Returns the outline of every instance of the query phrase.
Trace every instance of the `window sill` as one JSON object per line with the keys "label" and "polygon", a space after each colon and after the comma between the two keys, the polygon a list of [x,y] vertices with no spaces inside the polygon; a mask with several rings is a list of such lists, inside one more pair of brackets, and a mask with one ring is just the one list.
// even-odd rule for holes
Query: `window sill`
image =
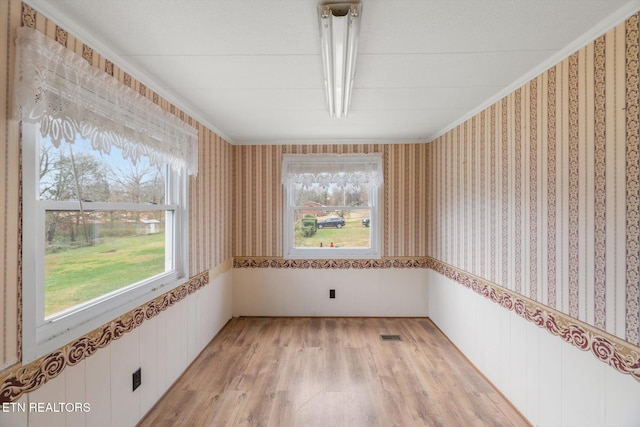
{"label": "window sill", "polygon": [[[42,325],[35,327],[34,333],[23,333],[23,364],[28,363],[62,347],[76,339],[91,332],[96,329],[101,327],[136,308],[145,304],[161,295],[171,291],[185,283],[188,279],[184,277],[175,278],[175,272],[130,290],[118,293],[101,301],[86,306],[74,312],[47,320]],[[26,327],[24,332],[28,332]]]}

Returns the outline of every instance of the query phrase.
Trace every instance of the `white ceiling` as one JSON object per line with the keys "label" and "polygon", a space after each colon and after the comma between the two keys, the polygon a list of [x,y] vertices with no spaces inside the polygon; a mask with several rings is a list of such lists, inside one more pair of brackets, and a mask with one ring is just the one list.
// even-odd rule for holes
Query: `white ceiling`
{"label": "white ceiling", "polygon": [[364,0],[355,82],[350,111],[347,119],[330,119],[325,101],[317,13],[317,0],[27,0],[32,6],[72,32],[153,89],[235,144],[402,142],[429,141],[612,27],[640,8],[640,0]]}

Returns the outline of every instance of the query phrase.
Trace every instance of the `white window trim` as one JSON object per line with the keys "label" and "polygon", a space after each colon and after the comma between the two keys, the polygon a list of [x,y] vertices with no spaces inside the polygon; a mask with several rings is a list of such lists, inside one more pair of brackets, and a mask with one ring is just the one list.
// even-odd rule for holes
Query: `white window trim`
{"label": "white window trim", "polygon": [[[378,153],[373,154],[351,155],[318,154],[306,155],[283,155],[282,169],[283,173],[283,210],[284,214],[283,221],[283,258],[288,259],[380,259],[382,252],[381,236],[382,222],[381,208],[382,192],[382,155]],[[377,183],[372,183],[370,198],[370,239],[371,246],[367,248],[299,248],[294,246],[294,231],[293,222],[295,207],[295,200],[294,193],[290,188],[291,184],[285,176],[289,165],[294,164],[307,163],[311,165],[315,163],[325,163],[330,159],[334,163],[344,162],[346,164],[368,162],[378,162],[378,171],[380,178]],[[363,209],[355,207],[343,207],[346,209]]]}
{"label": "white window trim", "polygon": [[[188,175],[198,174],[198,134],[195,128],[107,74],[89,64],[80,56],[35,29],[22,27],[17,29],[13,100],[15,118],[23,124],[23,246],[22,256],[23,322],[23,363],[27,363],[58,348],[183,283],[187,279],[188,245]],[[36,132],[49,138],[55,147],[64,142],[73,143],[76,137],[90,140],[95,150],[108,154],[112,146],[122,149],[124,156],[132,161],[144,156],[154,165],[171,164],[168,192],[177,206],[175,210],[175,229],[165,229],[165,235],[174,238],[174,270],[115,292],[48,318],[44,320],[44,211],[47,207],[69,209],[71,205],[43,202],[36,198],[38,177]],[[105,204],[86,202],[84,207],[98,209]]]}
{"label": "white window trim", "polygon": [[[23,123],[23,237],[22,266],[23,330],[22,335],[23,365],[57,349],[157,297],[178,287],[187,280],[188,246],[188,186],[187,173],[170,172],[168,192],[176,205],[167,205],[175,208],[175,229],[166,231],[167,239],[173,239],[173,253],[167,253],[167,257],[173,257],[174,270],[140,282],[79,305],[46,319],[44,317],[44,212],[48,203],[37,200],[38,171],[37,126],[29,123]],[[85,203],[85,209],[100,209],[104,204],[93,204]],[[126,204],[122,204],[123,209],[131,208]]]}

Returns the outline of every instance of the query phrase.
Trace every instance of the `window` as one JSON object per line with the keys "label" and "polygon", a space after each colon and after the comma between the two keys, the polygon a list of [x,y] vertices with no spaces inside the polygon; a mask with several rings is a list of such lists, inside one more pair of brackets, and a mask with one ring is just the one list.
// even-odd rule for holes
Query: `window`
{"label": "window", "polygon": [[194,129],[110,77],[90,67],[84,60],[33,29],[21,28],[17,40],[18,50],[16,96],[17,116],[22,122],[23,200],[23,364],[33,360],[106,323],[184,282],[188,275],[187,175],[197,171],[197,133]]}
{"label": "window", "polygon": [[135,162],[123,157],[122,149],[113,146],[108,154],[93,150],[89,141],[78,138],[72,143],[62,142],[57,146],[47,137],[42,137],[36,126],[24,123],[23,128],[24,211],[24,283],[37,285],[25,288],[25,301],[33,303],[29,316],[34,316],[37,343],[44,344],[53,337],[103,314],[113,318],[113,312],[130,300],[152,293],[152,289],[165,291],[164,286],[185,277],[184,241],[180,237],[186,234],[184,215],[185,178],[166,165],[153,165],[144,155]]}
{"label": "window", "polygon": [[284,227],[284,258],[302,259],[361,258],[379,258],[381,227],[379,201],[382,183],[382,157],[379,153],[367,155],[284,155],[283,161],[284,209],[285,214]]}

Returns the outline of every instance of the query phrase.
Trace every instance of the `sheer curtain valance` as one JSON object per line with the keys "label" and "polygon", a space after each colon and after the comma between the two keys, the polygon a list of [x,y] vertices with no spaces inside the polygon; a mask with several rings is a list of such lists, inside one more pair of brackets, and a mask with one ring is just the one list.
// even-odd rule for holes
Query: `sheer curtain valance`
{"label": "sheer curtain valance", "polygon": [[134,162],[142,156],[148,157],[152,164],[159,165],[166,163],[178,171],[185,167],[189,174],[197,174],[198,154],[197,130],[107,74],[89,64],[81,57],[34,29],[23,27],[18,29],[14,100],[16,118],[25,122],[39,123],[42,136],[50,138],[57,147],[63,140],[72,143],[78,137],[91,141],[92,147],[101,152],[108,153],[113,146],[120,148],[124,156]]}
{"label": "sheer curtain valance", "polygon": [[370,184],[379,186],[383,183],[382,154],[311,154],[309,155],[283,155],[283,161],[282,180],[285,185],[301,184],[306,188],[318,184],[322,189],[334,185],[343,188],[349,186],[358,187],[363,184]]}

